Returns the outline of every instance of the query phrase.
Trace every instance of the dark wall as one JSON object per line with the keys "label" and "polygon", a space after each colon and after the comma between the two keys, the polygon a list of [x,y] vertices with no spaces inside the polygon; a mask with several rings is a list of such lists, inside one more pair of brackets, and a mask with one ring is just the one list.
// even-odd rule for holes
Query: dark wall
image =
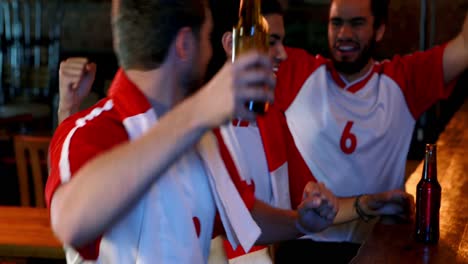
{"label": "dark wall", "polygon": [[111,0],[81,0],[77,1],[69,0],[64,2],[65,13],[63,18],[61,42],[61,58],[64,59],[74,56],[87,57],[92,61],[97,63],[97,71],[95,84],[92,89],[103,97],[117,69],[117,61],[112,49],[112,38],[110,22],[110,16]]}

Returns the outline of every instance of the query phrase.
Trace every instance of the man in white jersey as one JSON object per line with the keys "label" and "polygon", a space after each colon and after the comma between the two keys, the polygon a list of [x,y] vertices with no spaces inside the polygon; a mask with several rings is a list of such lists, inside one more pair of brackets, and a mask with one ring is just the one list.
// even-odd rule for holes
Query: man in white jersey
{"label": "man in white jersey", "polygon": [[[254,187],[256,198],[275,207],[290,209],[289,192],[281,196],[272,190],[272,175],[279,175],[274,173],[270,174],[264,151],[260,134],[256,122],[249,122],[245,120],[236,119],[226,125],[221,127],[219,135],[220,139],[239,169],[240,176]],[[232,60],[232,29],[238,20],[238,10],[240,1],[211,1],[212,7],[216,11],[213,15],[215,23],[213,34],[213,47],[214,51],[213,58],[210,64],[209,74],[215,73],[221,65]],[[277,71],[280,63],[286,59],[286,55],[283,44],[284,35],[283,14],[281,6],[277,1],[265,0],[261,2],[261,12],[269,26],[269,55],[273,63],[273,70]],[[212,256],[210,256],[210,263],[220,263],[225,254],[230,263],[273,263],[268,246],[254,246],[247,255],[242,247],[233,248],[224,237],[216,237],[212,243]],[[282,184],[280,190],[287,190],[287,175],[283,173]],[[279,201],[280,197],[284,200]]]}
{"label": "man in white jersey", "polygon": [[263,87],[272,87],[271,64],[267,58],[254,53],[242,57],[234,65],[228,64],[207,84],[199,89],[211,52],[209,37],[212,25],[210,11],[204,1],[190,0],[159,1],[155,0],[140,1],[114,0],[112,17],[114,46],[121,68],[116,75],[107,97],[92,107],[67,118],[57,129],[52,140],[50,150],[51,169],[46,188],[46,199],[51,212],[52,226],[57,236],[67,246],[67,262],[74,263],[86,260],[94,263],[203,263],[207,261],[210,241],[213,234],[215,214],[217,210],[230,242],[249,249],[253,243],[269,243],[299,235],[298,225],[310,231],[322,230],[330,224],[337,212],[335,198],[321,186],[316,185],[312,195],[306,198],[300,212],[274,209],[254,200],[248,189],[240,188],[242,181],[229,174],[223,163],[215,136],[209,131],[235,116],[254,121],[255,115],[243,107],[246,100],[272,100],[272,91]]}
{"label": "man in white jersey", "polygon": [[[377,62],[371,57],[376,43],[382,39],[385,29],[389,1],[375,0],[333,0],[330,7],[328,36],[331,60],[320,56],[312,56],[301,50],[287,49],[288,59],[283,62],[277,75],[274,109],[269,112],[270,118],[278,120],[262,130],[264,134],[284,132],[286,141],[290,181],[291,200],[293,208],[301,201],[304,186],[312,179],[322,182],[337,196],[344,197],[381,192],[397,188],[403,189],[406,159],[415,122],[423,112],[440,99],[446,98],[452,91],[454,79],[468,67],[468,18],[466,18],[461,33],[451,41],[424,52],[418,52],[404,56],[396,56],[390,60]],[[321,233],[309,235],[304,239],[283,243],[279,248],[277,257],[278,263],[286,263],[292,256],[307,260],[321,256],[332,263],[347,263],[371,229],[375,221],[366,222],[361,220],[329,228]],[[338,249],[344,254],[335,254]],[[363,212],[370,214],[366,207]],[[325,243],[314,243],[314,241],[329,242]]]}

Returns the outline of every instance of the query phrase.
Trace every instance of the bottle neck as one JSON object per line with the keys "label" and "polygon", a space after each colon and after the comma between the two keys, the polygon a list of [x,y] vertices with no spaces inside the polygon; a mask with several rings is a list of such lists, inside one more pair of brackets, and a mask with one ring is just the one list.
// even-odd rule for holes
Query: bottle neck
{"label": "bottle neck", "polygon": [[423,179],[429,181],[437,181],[437,170],[436,149],[436,145],[434,144],[428,144],[427,143],[426,148],[423,173]]}
{"label": "bottle neck", "polygon": [[244,23],[249,25],[258,24],[261,16],[261,0],[241,0],[240,11],[239,16],[242,17]]}

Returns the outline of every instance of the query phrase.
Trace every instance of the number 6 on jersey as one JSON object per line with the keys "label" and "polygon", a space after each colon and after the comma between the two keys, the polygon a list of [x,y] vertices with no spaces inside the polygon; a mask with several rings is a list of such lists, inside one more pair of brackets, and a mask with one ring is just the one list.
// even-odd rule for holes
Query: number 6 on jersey
{"label": "number 6 on jersey", "polygon": [[342,151],[346,154],[351,154],[355,151],[357,144],[357,137],[351,131],[351,129],[354,123],[353,121],[348,121],[343,131],[340,141],[340,146]]}

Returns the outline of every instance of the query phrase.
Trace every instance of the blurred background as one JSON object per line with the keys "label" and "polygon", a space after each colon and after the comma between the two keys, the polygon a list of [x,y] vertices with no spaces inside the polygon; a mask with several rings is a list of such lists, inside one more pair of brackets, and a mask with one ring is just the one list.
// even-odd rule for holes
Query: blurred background
{"label": "blurred background", "polygon": [[[87,57],[97,64],[97,73],[93,91],[94,99],[104,97],[117,68],[117,62],[112,50],[110,23],[110,0],[0,0],[0,41],[1,45],[0,60],[0,164],[0,204],[20,204],[18,169],[14,148],[14,136],[19,134],[36,135],[51,135],[56,124],[58,81],[58,65],[61,60],[74,56]],[[391,0],[389,22],[384,39],[378,48],[377,59],[389,58],[396,54],[405,54],[420,50],[424,50],[449,40],[459,32],[468,6],[468,0],[437,1],[433,0]],[[286,45],[303,48],[314,54],[328,55],[327,26],[329,0],[280,0],[285,9]],[[450,118],[463,102],[467,95],[468,75],[466,71],[458,81],[455,93],[447,100],[439,103],[424,114],[417,123],[408,158],[409,170],[422,159],[425,143],[434,142]],[[48,164],[43,156],[42,165]]]}

